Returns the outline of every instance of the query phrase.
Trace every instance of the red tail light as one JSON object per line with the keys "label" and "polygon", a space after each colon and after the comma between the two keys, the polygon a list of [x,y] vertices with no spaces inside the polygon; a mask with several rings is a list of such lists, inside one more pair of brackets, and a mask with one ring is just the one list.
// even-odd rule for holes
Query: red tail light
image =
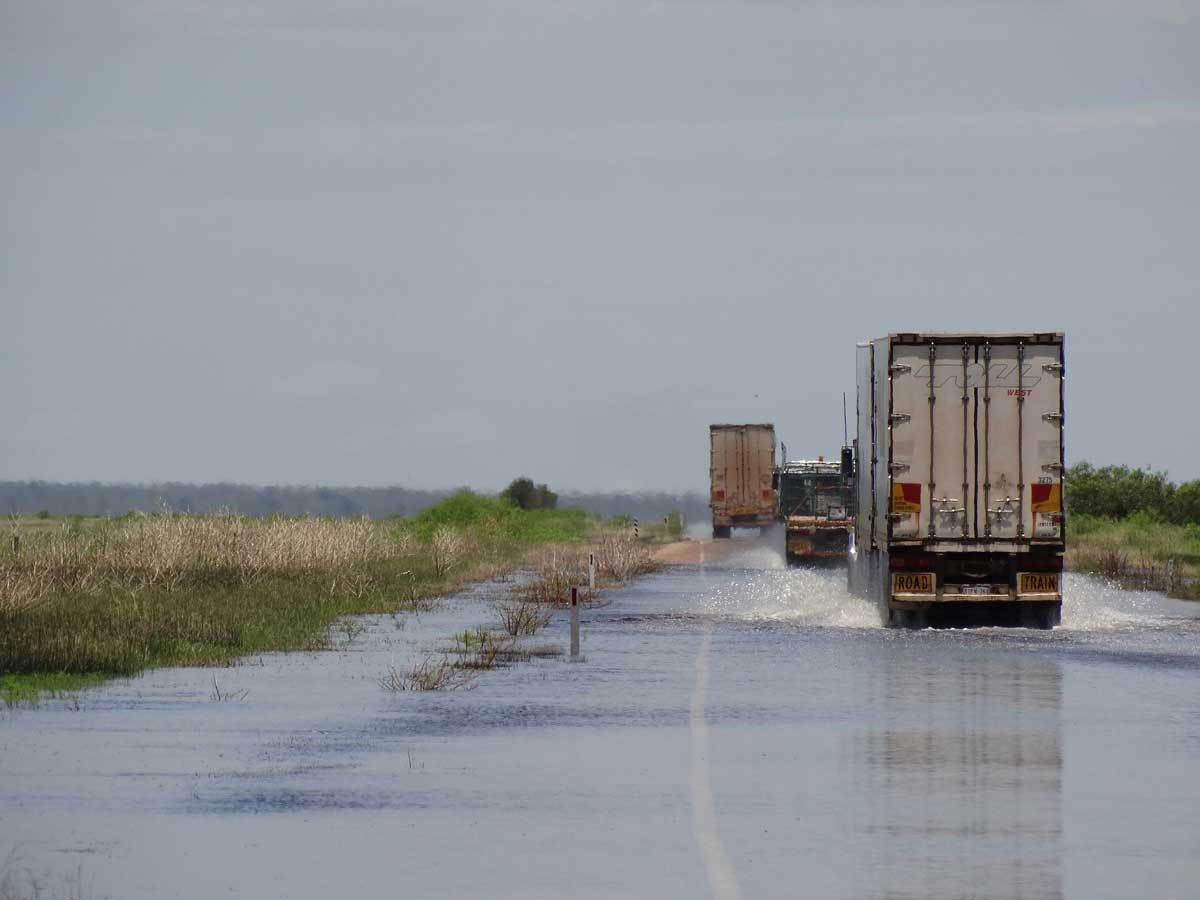
{"label": "red tail light", "polygon": [[922,556],[892,555],[889,560],[890,569],[900,569],[929,570],[933,568],[933,561],[932,557]]}

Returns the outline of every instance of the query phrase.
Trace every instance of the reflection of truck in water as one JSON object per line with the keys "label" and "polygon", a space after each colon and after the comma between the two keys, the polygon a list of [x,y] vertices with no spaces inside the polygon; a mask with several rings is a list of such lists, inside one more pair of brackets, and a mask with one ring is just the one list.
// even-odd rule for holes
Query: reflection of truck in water
{"label": "reflection of truck in water", "polygon": [[776,506],[773,479],[775,460],[775,434],[773,424],[715,424],[710,426],[710,503],[714,538],[729,538],[733,527],[747,527],[768,528],[775,523]]}
{"label": "reflection of truck in water", "polygon": [[807,561],[844,560],[847,556],[853,523],[854,498],[851,478],[852,462],[848,447],[842,464],[823,460],[784,462],[777,471],[779,515],[785,526],[786,558],[789,565]]}
{"label": "reflection of truck in water", "polygon": [[986,334],[895,334],[858,346],[858,513],[850,565],[850,586],[884,603],[889,623],[902,625],[995,624],[1049,628],[1060,621],[1065,536],[1062,495],[1064,342],[1062,333]]}

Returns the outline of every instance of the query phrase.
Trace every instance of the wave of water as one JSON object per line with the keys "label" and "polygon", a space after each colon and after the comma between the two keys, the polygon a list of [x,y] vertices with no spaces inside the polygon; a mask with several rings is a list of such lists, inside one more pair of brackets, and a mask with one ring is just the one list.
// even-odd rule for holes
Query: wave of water
{"label": "wave of water", "polygon": [[1173,619],[1172,608],[1183,602],[1171,600],[1160,593],[1123,589],[1098,577],[1075,573],[1066,573],[1063,586],[1062,630],[1088,632],[1122,630],[1137,626],[1165,624]]}
{"label": "wave of water", "polygon": [[780,567],[765,569],[746,569],[734,580],[715,583],[705,596],[704,605],[707,612],[747,621],[761,620],[794,622],[819,627],[877,628],[883,625],[877,606],[849,592],[846,586],[846,574],[844,570],[787,569],[780,556]]}
{"label": "wave of water", "polygon": [[[713,578],[703,596],[706,612],[747,621],[759,620],[792,622],[819,627],[878,628],[883,626],[882,614],[874,603],[849,592],[844,569],[788,569],[782,554],[767,546],[754,546],[740,552],[725,563],[738,570],[732,579]],[[1071,632],[1105,632],[1166,625],[1192,612],[1193,607],[1155,592],[1126,590],[1095,577],[1074,573],[1065,574],[1061,630]]]}

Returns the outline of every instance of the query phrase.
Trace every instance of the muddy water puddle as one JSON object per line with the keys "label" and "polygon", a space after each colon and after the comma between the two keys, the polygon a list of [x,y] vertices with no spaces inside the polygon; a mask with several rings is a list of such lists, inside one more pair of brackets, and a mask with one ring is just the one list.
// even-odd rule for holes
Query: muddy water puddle
{"label": "muddy water puddle", "polygon": [[[611,595],[613,603],[584,613],[583,663],[550,657],[480,674],[472,691],[409,694],[381,691],[379,675],[438,651],[452,632],[495,621],[489,603],[503,591],[483,585],[418,618],[370,617],[344,648],[324,653],[265,656],[235,668],[162,670],[81,694],[79,710],[57,700],[0,716],[0,856],[45,881],[82,871],[94,897],[773,897],[1193,897],[1200,875],[1200,606],[1111,589],[1093,579],[1068,577],[1062,629],[907,632],[883,629],[873,607],[845,593],[843,572],[787,570],[769,545],[745,542],[715,561],[672,567]],[[566,645],[566,616],[560,614],[538,639]],[[240,700],[214,701],[213,676],[223,691],[247,691]]]}

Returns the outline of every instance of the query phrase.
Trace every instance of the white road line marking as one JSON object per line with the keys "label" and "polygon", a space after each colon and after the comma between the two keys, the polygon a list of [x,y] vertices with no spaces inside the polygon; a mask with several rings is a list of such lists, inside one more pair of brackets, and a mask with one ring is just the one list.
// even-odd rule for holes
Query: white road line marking
{"label": "white road line marking", "polygon": [[701,854],[712,896],[716,900],[742,900],[735,872],[719,835],[711,784],[708,726],[705,717],[706,696],[709,678],[709,655],[712,637],[711,628],[706,628],[696,660],[696,679],[690,706],[691,762],[689,780],[694,836]]}

